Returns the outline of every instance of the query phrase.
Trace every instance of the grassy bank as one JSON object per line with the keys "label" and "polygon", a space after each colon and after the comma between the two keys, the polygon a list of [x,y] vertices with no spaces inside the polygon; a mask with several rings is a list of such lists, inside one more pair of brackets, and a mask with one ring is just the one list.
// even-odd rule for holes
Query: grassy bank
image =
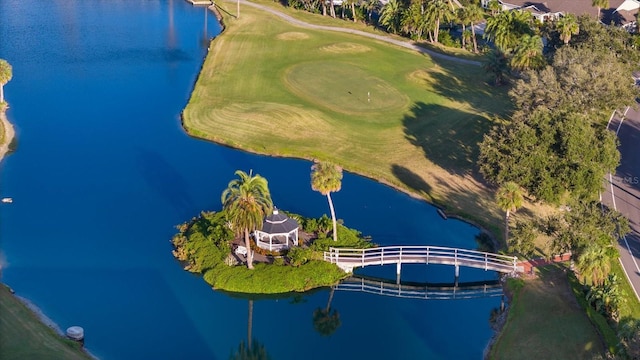
{"label": "grassy bank", "polygon": [[[274,155],[329,160],[339,163],[347,170],[373,178],[412,193],[499,233],[502,215],[495,205],[492,191],[479,181],[474,169],[478,151],[477,144],[492,123],[493,115],[508,112],[511,106],[503,89],[496,89],[486,84],[486,76],[482,68],[437,60],[393,45],[353,35],[296,27],[269,13],[243,5],[240,19],[225,16],[226,31],[213,41],[190,100],[183,114],[184,126],[190,134],[252,152]],[[326,18],[309,14],[298,14],[306,21],[327,22]],[[235,2],[219,2],[220,7],[234,10]],[[332,20],[337,25],[348,22]]]}
{"label": "grassy bank", "polygon": [[57,334],[54,330],[42,323],[36,315],[15,297],[9,291],[4,285],[0,284],[0,359],[7,360],[16,359],[14,360],[30,359],[34,360],[43,359],[51,360],[60,359],[70,360],[77,359],[92,359],[80,347],[76,342],[65,339]]}
{"label": "grassy bank", "polygon": [[490,355],[490,359],[520,359],[524,358],[537,359],[587,359],[604,352],[602,341],[573,294],[564,270],[560,265],[552,265],[539,269],[540,276],[535,279],[526,280],[523,286],[514,292],[507,320],[501,334],[492,348]]}

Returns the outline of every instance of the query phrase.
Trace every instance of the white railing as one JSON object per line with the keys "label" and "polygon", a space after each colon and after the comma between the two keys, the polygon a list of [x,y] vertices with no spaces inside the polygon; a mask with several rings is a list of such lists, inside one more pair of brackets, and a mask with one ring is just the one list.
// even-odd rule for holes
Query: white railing
{"label": "white railing", "polygon": [[336,264],[349,272],[354,268],[375,265],[415,263],[434,264],[444,264],[477,268],[502,272],[523,272],[523,268],[518,265],[517,257],[464,249],[433,246],[388,246],[364,249],[342,248],[332,248],[324,252],[324,260]]}
{"label": "white railing", "polygon": [[383,281],[374,281],[361,278],[350,278],[332,287],[336,290],[345,291],[355,291],[394,297],[433,300],[464,299],[486,297],[495,297],[503,295],[503,290],[500,284],[492,284],[468,286],[453,286],[449,287],[435,286],[421,286],[397,284]]}
{"label": "white railing", "polygon": [[269,242],[264,242],[260,240],[256,241],[257,246],[263,249],[271,251],[281,251],[290,248],[290,246],[286,244],[279,243],[275,243],[269,244]]}

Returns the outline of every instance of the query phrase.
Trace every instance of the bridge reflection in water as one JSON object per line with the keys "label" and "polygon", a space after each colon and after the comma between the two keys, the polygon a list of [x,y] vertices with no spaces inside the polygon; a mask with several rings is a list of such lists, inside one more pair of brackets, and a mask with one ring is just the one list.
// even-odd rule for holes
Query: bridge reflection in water
{"label": "bridge reflection in water", "polygon": [[474,298],[493,297],[503,296],[503,289],[501,283],[497,280],[478,282],[432,283],[406,282],[397,282],[392,280],[358,275],[355,275],[344,280],[339,284],[332,287],[332,289],[342,291],[356,291],[386,296],[417,299],[432,300],[470,299]]}

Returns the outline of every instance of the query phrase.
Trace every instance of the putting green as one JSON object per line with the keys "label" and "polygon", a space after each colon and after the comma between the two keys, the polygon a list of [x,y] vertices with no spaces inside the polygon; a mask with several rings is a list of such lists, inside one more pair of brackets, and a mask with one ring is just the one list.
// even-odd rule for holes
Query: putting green
{"label": "putting green", "polygon": [[390,84],[352,64],[338,61],[313,61],[295,65],[286,70],[284,81],[288,89],[298,96],[310,102],[336,112],[354,115],[401,109],[409,104],[410,100]]}

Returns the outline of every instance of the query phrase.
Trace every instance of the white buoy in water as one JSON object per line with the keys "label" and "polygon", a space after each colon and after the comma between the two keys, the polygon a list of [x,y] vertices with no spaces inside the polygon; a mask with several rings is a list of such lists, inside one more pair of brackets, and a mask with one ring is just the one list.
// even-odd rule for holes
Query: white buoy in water
{"label": "white buoy in water", "polygon": [[83,340],[84,336],[84,330],[82,327],[78,326],[72,326],[67,329],[66,332],[67,337],[71,338],[71,339],[79,341]]}

